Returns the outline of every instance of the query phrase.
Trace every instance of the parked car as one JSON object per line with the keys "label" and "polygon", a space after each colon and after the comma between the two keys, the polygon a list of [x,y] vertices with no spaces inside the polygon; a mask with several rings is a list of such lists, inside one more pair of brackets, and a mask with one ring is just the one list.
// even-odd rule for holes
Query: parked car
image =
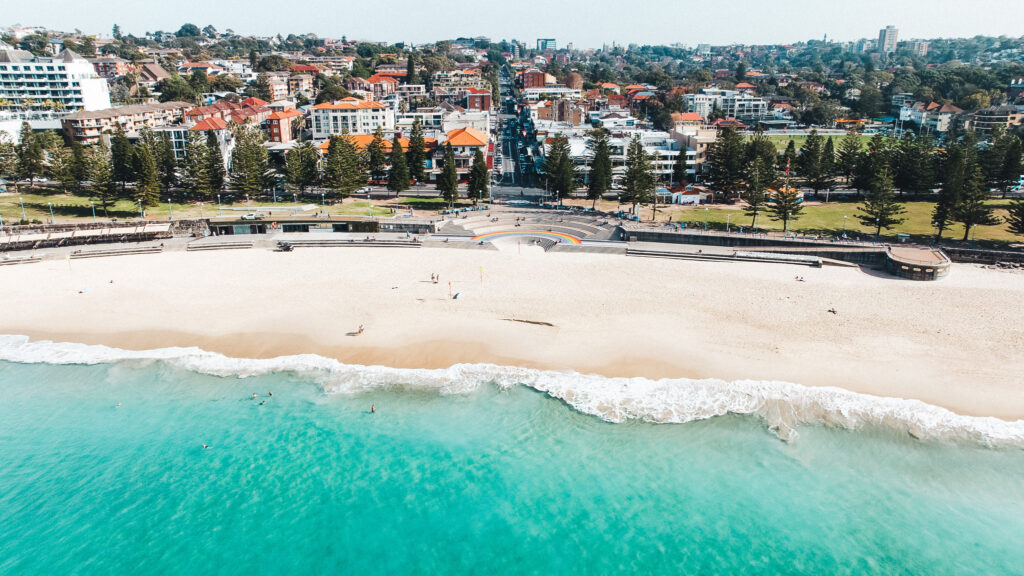
{"label": "parked car", "polygon": [[260,213],[253,212],[245,214],[240,218],[243,220],[259,220],[264,218],[266,214]]}

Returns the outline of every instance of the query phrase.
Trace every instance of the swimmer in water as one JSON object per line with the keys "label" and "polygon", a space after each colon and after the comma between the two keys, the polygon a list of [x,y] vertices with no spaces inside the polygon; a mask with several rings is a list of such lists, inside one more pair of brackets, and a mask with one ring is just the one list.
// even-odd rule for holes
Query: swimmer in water
{"label": "swimmer in water", "polygon": [[266,401],[264,400],[265,401],[261,401],[259,405],[265,405]]}
{"label": "swimmer in water", "polygon": [[375,405],[372,404],[371,407],[371,413],[375,413]]}
{"label": "swimmer in water", "polygon": [[205,449],[209,449],[210,447],[210,446],[206,444],[202,444],[202,448]]}
{"label": "swimmer in water", "polygon": [[121,407],[121,403],[119,401],[116,406],[117,407]]}
{"label": "swimmer in water", "polygon": [[251,397],[252,399],[256,399],[257,398],[257,394],[256,393],[252,393]]}
{"label": "swimmer in water", "polygon": [[272,392],[268,392],[269,397],[270,396],[273,396],[273,392],[271,391]]}

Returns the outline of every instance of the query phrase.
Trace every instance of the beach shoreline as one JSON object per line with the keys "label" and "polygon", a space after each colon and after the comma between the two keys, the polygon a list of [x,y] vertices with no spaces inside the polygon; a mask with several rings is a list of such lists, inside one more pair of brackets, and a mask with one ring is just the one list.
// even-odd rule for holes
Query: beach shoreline
{"label": "beach shoreline", "polygon": [[[386,250],[375,248],[326,248],[285,254],[259,250],[195,253],[176,252],[70,262],[52,261],[0,270],[0,284],[9,310],[0,317],[0,333],[28,335],[31,339],[98,344],[130,350],[191,346],[237,358],[265,358],[310,353],[352,364],[413,368],[436,368],[479,363],[625,377],[784,381],[809,386],[831,386],[878,396],[917,399],[964,415],[1024,419],[1024,390],[1017,375],[1024,373],[1024,276],[957,264],[947,280],[922,283],[884,278],[856,269],[681,261],[594,254],[518,253],[446,249]],[[363,324],[366,333],[351,336]]]}

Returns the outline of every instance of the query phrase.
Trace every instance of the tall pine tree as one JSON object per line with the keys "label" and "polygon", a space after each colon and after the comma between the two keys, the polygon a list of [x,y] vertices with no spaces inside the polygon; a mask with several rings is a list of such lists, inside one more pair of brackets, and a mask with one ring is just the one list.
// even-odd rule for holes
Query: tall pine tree
{"label": "tall pine tree", "polygon": [[857,209],[864,214],[856,215],[863,225],[875,228],[875,235],[878,236],[883,228],[887,230],[906,221],[903,217],[905,210],[901,204],[897,202],[893,189],[893,183],[888,168],[885,168],[875,177],[862,206]]}
{"label": "tall pine tree", "polygon": [[112,176],[112,170],[110,161],[109,150],[102,144],[91,149],[85,156],[85,161],[87,168],[87,178],[90,182],[89,190],[94,201],[98,203],[105,217],[109,216],[109,209],[117,199],[117,188]]}
{"label": "tall pine tree", "polygon": [[458,175],[455,160],[454,152],[450,144],[446,144],[445,148],[443,164],[437,180],[437,188],[441,193],[442,197],[447,203],[450,209],[458,199]]}
{"label": "tall pine tree", "polygon": [[417,116],[414,120],[410,136],[407,157],[407,163],[409,170],[410,177],[417,182],[423,182],[426,178],[424,172],[426,157],[426,148],[421,119]]}
{"label": "tall pine tree", "polygon": [[391,143],[391,147],[389,159],[390,163],[387,186],[388,190],[396,193],[396,197],[409,188],[410,182],[409,170],[406,161],[406,157],[397,134],[396,133]]}
{"label": "tall pine tree", "polygon": [[745,213],[752,217],[751,228],[756,226],[757,217],[767,204],[769,199],[768,189],[774,185],[775,171],[762,157],[755,157],[746,181],[746,189],[743,195],[743,199],[746,203]]}
{"label": "tall pine tree", "polygon": [[367,146],[365,152],[366,163],[370,173],[370,177],[374,182],[378,182],[386,178],[386,173],[387,157],[384,148],[383,129],[379,126],[375,132],[372,140]]}
{"label": "tall pine tree", "polygon": [[592,200],[592,208],[596,208],[596,203],[604,194],[610,190],[612,182],[612,164],[610,156],[610,150],[609,139],[607,131],[601,128],[596,128],[589,133],[589,146],[593,155],[589,177],[589,181],[587,193],[587,198]]}
{"label": "tall pine tree", "polygon": [[226,177],[224,162],[219,143],[214,131],[208,131],[206,141],[205,160],[206,158],[206,169],[210,192],[214,194],[220,192],[224,185]]}
{"label": "tall pine tree", "polygon": [[134,150],[131,143],[128,139],[120,123],[116,127],[115,132],[111,139],[112,173],[113,179],[121,185],[122,195],[125,192],[127,183],[135,180],[135,174],[136,160],[134,154]]}
{"label": "tall pine tree", "polygon": [[639,135],[634,135],[627,147],[626,169],[623,178],[623,192],[621,196],[622,201],[632,204],[633,214],[637,214],[638,204],[651,202],[654,196],[656,183],[650,159],[644,148]]}
{"label": "tall pine tree", "polygon": [[964,226],[964,232],[963,241],[967,241],[970,233],[975,226],[982,225],[995,225],[1000,223],[1000,219],[994,215],[992,206],[988,205],[989,194],[985,182],[984,174],[979,166],[974,165],[973,169],[968,172],[959,201],[954,207],[952,213],[953,219]]}
{"label": "tall pine tree", "polygon": [[720,130],[716,139],[709,152],[708,162],[710,167],[711,190],[717,194],[722,194],[728,197],[735,193],[740,189],[746,170],[746,155],[742,138],[732,126]]}
{"label": "tall pine tree", "polygon": [[148,146],[140,145],[133,151],[138,160],[137,185],[135,191],[135,198],[145,206],[153,206],[159,203],[160,199],[160,182],[155,161]]}
{"label": "tall pine tree", "polygon": [[473,200],[474,206],[481,200],[487,197],[489,184],[489,172],[483,152],[481,148],[477,148],[475,152],[469,175],[468,188],[468,196]]}

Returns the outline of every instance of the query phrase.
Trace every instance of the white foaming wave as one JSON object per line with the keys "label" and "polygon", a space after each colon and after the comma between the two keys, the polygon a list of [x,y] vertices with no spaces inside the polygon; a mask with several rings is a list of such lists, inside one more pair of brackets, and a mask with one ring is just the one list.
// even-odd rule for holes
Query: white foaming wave
{"label": "white foaming wave", "polygon": [[879,397],[832,387],[809,387],[786,382],[745,380],[729,382],[715,379],[678,379],[612,378],[595,375],[486,364],[460,364],[442,369],[409,369],[345,364],[312,353],[265,359],[234,358],[192,347],[134,351],[98,345],[29,340],[26,336],[0,336],[0,360],[19,363],[74,364],[90,365],[132,361],[157,361],[195,372],[222,377],[246,377],[285,372],[314,380],[328,393],[351,394],[382,388],[432,390],[442,394],[465,394],[492,383],[503,389],[523,385],[565,402],[576,410],[615,423],[638,420],[655,423],[683,423],[730,414],[757,416],[783,440],[795,440],[799,424],[808,424],[847,428],[880,427],[907,433],[916,438],[975,443],[995,447],[1011,446],[1024,448],[1024,420],[1006,421],[997,418],[964,416],[917,400]]}

